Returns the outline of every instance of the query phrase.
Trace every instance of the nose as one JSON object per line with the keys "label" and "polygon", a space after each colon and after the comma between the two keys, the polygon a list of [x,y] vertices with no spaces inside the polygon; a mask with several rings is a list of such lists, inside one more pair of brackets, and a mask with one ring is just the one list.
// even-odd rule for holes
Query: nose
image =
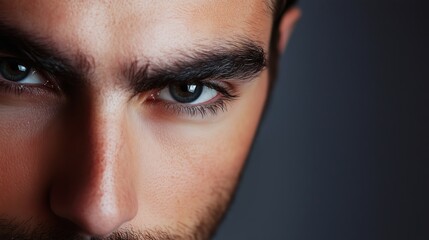
{"label": "nose", "polygon": [[80,106],[73,108],[73,116],[68,119],[68,134],[65,135],[64,148],[58,160],[61,164],[58,168],[58,175],[53,182],[50,192],[50,206],[54,214],[71,222],[84,234],[92,236],[106,236],[116,230],[122,225],[134,218],[137,212],[137,201],[134,183],[133,163],[130,148],[127,144],[127,139],[130,134],[126,111],[118,101],[104,100],[102,101],[94,101],[84,107]]}

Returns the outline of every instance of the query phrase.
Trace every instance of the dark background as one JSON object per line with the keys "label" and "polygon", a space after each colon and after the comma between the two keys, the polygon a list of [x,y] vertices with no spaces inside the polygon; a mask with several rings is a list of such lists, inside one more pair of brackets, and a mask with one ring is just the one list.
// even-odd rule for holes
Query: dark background
{"label": "dark background", "polygon": [[262,124],[234,203],[219,231],[216,240],[249,240],[282,239],[292,240],[399,239],[429,239],[429,83],[429,0],[300,0],[303,17],[297,27],[281,63],[281,71],[278,83],[272,95],[272,103]]}

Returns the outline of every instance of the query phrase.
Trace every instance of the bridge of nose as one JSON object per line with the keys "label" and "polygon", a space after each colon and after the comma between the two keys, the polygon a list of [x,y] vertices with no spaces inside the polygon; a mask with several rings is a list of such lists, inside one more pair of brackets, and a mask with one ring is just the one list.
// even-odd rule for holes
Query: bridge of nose
{"label": "bridge of nose", "polygon": [[135,174],[132,155],[128,146],[126,148],[130,125],[126,99],[121,95],[110,92],[94,91],[93,95],[85,98],[73,106],[71,116],[66,123],[70,127],[67,133],[67,139],[64,143],[63,150],[59,157],[63,164],[59,172],[61,173],[53,184],[51,195],[51,208],[55,214],[72,222],[88,234],[101,236],[109,233],[136,216],[137,208],[136,190],[134,186]]}

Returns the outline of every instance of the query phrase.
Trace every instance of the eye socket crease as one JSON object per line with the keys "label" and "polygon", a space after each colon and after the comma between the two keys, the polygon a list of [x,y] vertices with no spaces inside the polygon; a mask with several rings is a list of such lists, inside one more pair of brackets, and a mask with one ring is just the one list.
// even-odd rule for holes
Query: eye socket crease
{"label": "eye socket crease", "polygon": [[[140,58],[122,66],[121,74],[129,83],[130,91],[133,95],[167,86],[172,83],[183,82],[198,82],[223,80],[244,81],[253,79],[264,70],[267,64],[266,53],[259,43],[245,36],[238,36],[232,40],[218,40],[210,44],[195,46],[191,49],[179,49],[168,56],[169,60],[165,62],[161,60]],[[93,57],[80,53],[70,54],[60,50],[52,39],[46,36],[40,36],[36,34],[24,31],[16,27],[0,23],[0,53],[9,54],[36,68],[41,70],[53,77],[60,86],[71,88],[84,85],[90,78],[95,66]]]}

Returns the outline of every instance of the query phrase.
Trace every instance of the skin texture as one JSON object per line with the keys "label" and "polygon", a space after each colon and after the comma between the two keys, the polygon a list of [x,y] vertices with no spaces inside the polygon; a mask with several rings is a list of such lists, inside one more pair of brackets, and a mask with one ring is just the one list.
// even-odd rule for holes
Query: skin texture
{"label": "skin texture", "polygon": [[[126,66],[155,64],[162,65],[197,49],[211,49],[228,42],[237,42],[244,38],[258,44],[265,52],[269,53],[272,22],[272,15],[265,1],[220,0],[124,1],[94,1],[0,0],[0,22],[24,32],[30,37],[46,40],[74,63],[84,57],[87,69],[85,77],[76,76],[74,86],[57,92],[47,89],[20,94],[2,89],[0,93],[0,181],[0,236],[14,236],[45,239],[56,236],[60,239],[81,239],[91,237],[118,239],[207,239],[212,233],[231,199],[257,128],[266,101],[269,79],[267,67],[250,79],[236,81],[229,79],[221,82],[230,86],[238,96],[216,113],[190,115],[171,110],[160,100],[155,104],[151,101],[160,89],[135,93],[130,88],[130,84],[121,70]],[[282,26],[280,49],[284,48],[291,29],[299,14],[295,13]],[[113,233],[124,232],[122,237]]]}

